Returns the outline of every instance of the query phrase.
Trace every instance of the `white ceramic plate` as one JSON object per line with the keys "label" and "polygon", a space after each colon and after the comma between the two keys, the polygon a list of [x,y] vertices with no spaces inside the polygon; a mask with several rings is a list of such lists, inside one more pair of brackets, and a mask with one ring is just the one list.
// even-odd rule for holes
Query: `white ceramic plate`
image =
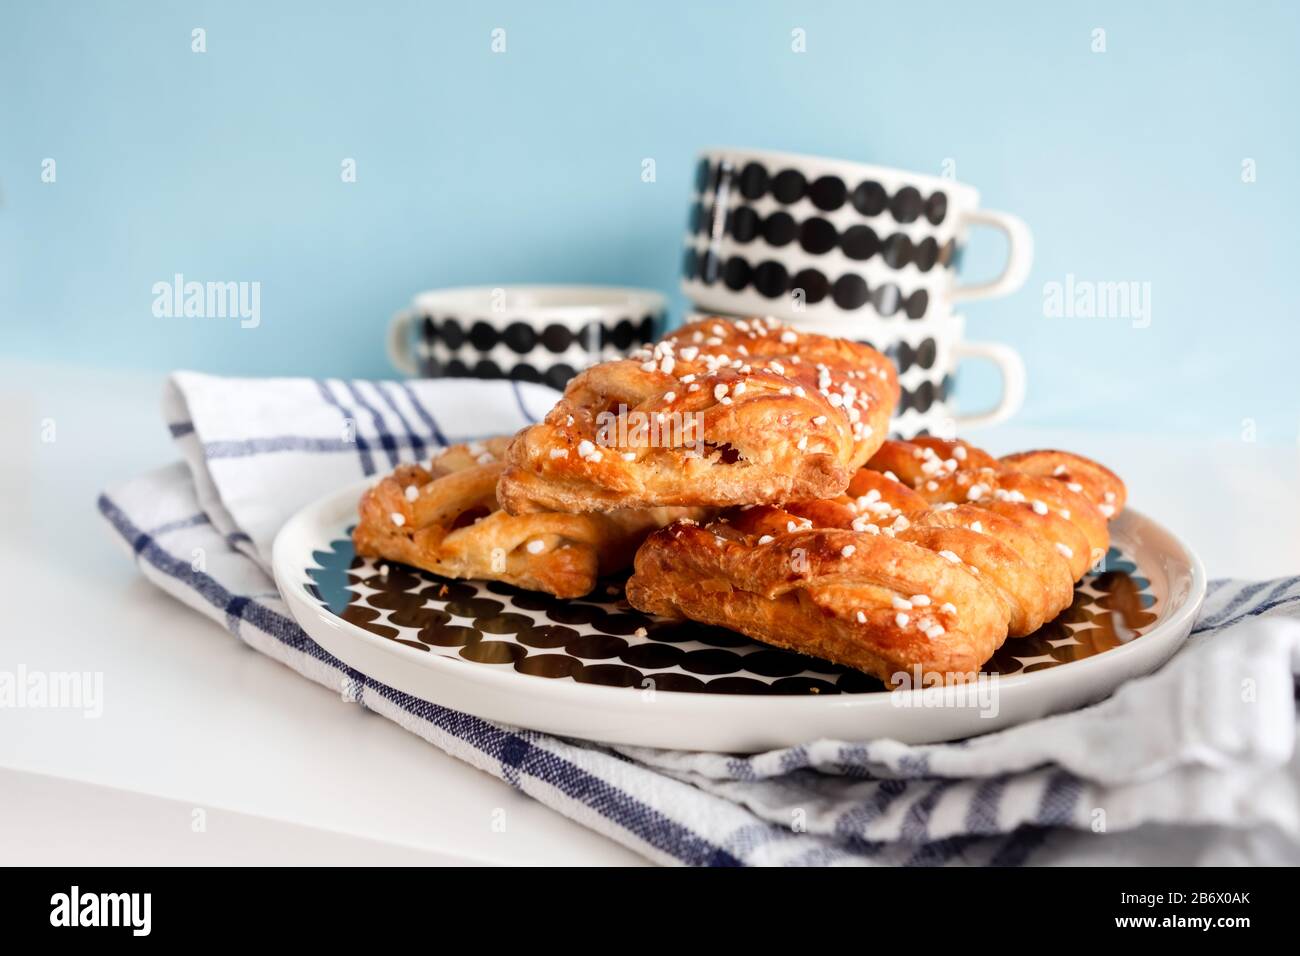
{"label": "white ceramic plate", "polygon": [[771,648],[722,629],[650,618],[626,606],[617,580],[609,582],[588,598],[569,602],[491,582],[457,582],[399,565],[356,559],[347,536],[366,482],[340,491],[299,511],[274,541],[273,563],[276,580],[297,622],[328,652],[366,675],[399,691],[487,719],[566,736],[635,745],[730,752],[753,752],[826,738],[853,740],[886,737],[909,743],[935,742],[977,735],[1102,699],[1125,680],[1150,672],[1166,661],[1186,639],[1205,593],[1206,577],[1199,559],[1169,531],[1137,512],[1127,511],[1112,525],[1113,543],[1104,572],[1084,578],[1072,607],[1034,636],[1010,640],[987,667],[989,675],[964,692],[931,688],[890,692],[857,672]]}

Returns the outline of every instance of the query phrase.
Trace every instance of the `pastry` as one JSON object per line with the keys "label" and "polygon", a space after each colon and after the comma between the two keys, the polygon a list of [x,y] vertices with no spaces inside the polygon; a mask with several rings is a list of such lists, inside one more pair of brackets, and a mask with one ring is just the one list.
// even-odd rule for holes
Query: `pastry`
{"label": "pastry", "polygon": [[886,442],[843,494],[832,498],[729,510],[704,526],[681,520],[651,535],[639,550],[627,589],[629,603],[646,612],[729,627],[762,641],[863,670],[896,687],[930,673],[955,681],[970,679],[1008,637],[1029,635],[1071,605],[1074,584],[1109,546],[1106,522],[1124,507],[1124,485],[1099,464],[1065,452],[1033,451],[997,459],[963,442],[920,438],[914,442]]}
{"label": "pastry", "polygon": [[563,597],[579,597],[592,591],[598,577],[628,567],[638,544],[652,530],[684,515],[702,516],[702,511],[668,508],[583,515],[546,513],[512,516],[499,509],[494,488],[505,465],[500,457],[510,439],[505,437],[448,447],[427,466],[404,464],[364,493],[360,503],[360,520],[352,535],[357,554],[404,563],[447,577],[497,580]]}
{"label": "pastry", "polygon": [[715,317],[696,320],[629,358],[596,365],[574,378],[545,420],[518,433],[506,453],[507,466],[497,489],[502,506],[513,515],[541,511],[592,512],[659,506],[717,506],[769,503],[842,494],[852,476],[882,444],[898,394],[897,376],[889,360],[867,345],[790,329],[771,319],[725,320]]}

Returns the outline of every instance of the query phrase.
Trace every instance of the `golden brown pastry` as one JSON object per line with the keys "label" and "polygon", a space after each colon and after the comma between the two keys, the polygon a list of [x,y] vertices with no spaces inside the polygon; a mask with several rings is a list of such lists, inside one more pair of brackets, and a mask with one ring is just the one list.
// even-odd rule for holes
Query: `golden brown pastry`
{"label": "golden brown pastry", "polygon": [[996,459],[962,442],[920,438],[914,442],[886,442],[867,467],[857,473],[846,493],[835,498],[731,510],[704,526],[682,520],[651,535],[638,552],[627,592],[629,603],[643,611],[728,627],[765,642],[860,669],[898,687],[897,674],[942,673],[950,680],[969,679],[1009,636],[1029,635],[1071,605],[1074,584],[1108,547],[1107,519],[1123,509],[1124,487],[1117,477],[1098,464],[1065,452],[1035,451]]}
{"label": "golden brown pastry", "polygon": [[696,320],[627,359],[598,364],[574,378],[546,420],[519,432],[506,453],[508,465],[497,490],[503,507],[514,515],[544,510],[583,512],[668,505],[715,506],[766,503],[839,494],[886,437],[888,421],[898,398],[897,376],[889,360],[866,345],[790,329],[771,319],[727,320],[714,317]]}
{"label": "golden brown pastry", "polygon": [[482,442],[451,446],[435,457],[429,466],[404,465],[363,494],[353,539],[357,554],[405,563],[447,577],[497,580],[563,597],[579,597],[592,591],[598,576],[621,570],[629,565],[636,548],[648,532],[684,515],[702,515],[698,510],[669,508],[585,515],[538,513],[517,517],[500,510],[494,490],[504,465],[500,457],[510,439],[503,437]]}

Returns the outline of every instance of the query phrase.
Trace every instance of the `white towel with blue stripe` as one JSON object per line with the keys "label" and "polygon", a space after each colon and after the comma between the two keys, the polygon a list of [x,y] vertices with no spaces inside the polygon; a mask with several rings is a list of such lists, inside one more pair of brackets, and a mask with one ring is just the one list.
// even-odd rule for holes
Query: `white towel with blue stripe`
{"label": "white towel with blue stripe", "polygon": [[389,382],[230,379],[178,372],[167,385],[163,411],[184,460],[104,493],[99,508],[150,580],[257,649],[335,692],[343,684],[350,698],[553,808],[658,862],[697,865],[920,865],[1300,863],[1300,750],[1297,746],[1296,675],[1300,673],[1300,577],[1266,582],[1214,581],[1188,646],[1158,673],[1130,683],[1096,706],[950,745],[906,746],[889,740],[827,741],[748,757],[602,746],[501,726],[395,692],[340,663],[311,641],[292,620],[267,571],[271,543],[281,524],[301,506],[349,482],[425,456],[439,445],[513,431],[546,413],[556,394],[539,385],[464,380]]}

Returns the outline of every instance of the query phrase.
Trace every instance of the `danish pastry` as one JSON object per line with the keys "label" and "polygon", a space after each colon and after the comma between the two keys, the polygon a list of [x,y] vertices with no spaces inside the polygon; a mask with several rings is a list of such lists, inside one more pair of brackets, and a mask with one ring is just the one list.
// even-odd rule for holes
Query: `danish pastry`
{"label": "danish pastry", "polygon": [[576,376],[545,420],[518,433],[506,453],[507,466],[497,489],[502,506],[513,515],[542,511],[586,512],[657,506],[725,506],[824,497],[842,493],[853,474],[881,446],[898,394],[897,376],[890,361],[867,345],[789,329],[772,319],[726,320],[714,317],[696,320],[629,358],[599,364]]}
{"label": "danish pastry", "polygon": [[729,510],[704,526],[682,520],[652,534],[640,548],[627,589],[628,602],[643,611],[728,627],[769,643],[860,669],[898,687],[897,674],[942,674],[954,682],[971,678],[1007,638],[1030,634],[1071,605],[1074,584],[1109,546],[1106,522],[1124,507],[1124,486],[1116,476],[1095,462],[1064,452],[1034,451],[997,459],[963,442],[920,438],[914,442],[886,442],[866,467],[856,473],[845,494],[826,499]]}
{"label": "danish pastry", "polygon": [[638,545],[648,532],[684,515],[702,516],[702,511],[668,508],[583,515],[539,513],[516,517],[505,513],[497,504],[495,488],[504,464],[500,457],[510,439],[503,437],[448,447],[427,466],[402,465],[363,495],[353,539],[357,554],[405,563],[448,577],[498,580],[563,597],[579,597],[592,591],[598,576],[627,568]]}

